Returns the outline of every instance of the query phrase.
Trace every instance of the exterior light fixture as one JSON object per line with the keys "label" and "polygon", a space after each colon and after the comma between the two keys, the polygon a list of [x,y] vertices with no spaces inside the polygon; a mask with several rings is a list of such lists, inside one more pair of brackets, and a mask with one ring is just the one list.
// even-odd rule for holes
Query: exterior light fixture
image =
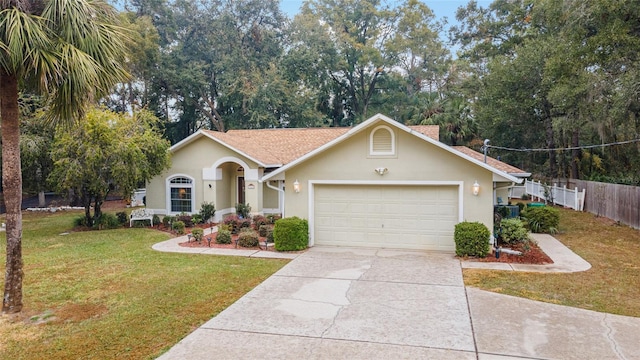
{"label": "exterior light fixture", "polygon": [[296,179],[293,184],[293,188],[295,193],[299,193],[300,191],[300,184],[298,180]]}
{"label": "exterior light fixture", "polygon": [[475,181],[472,187],[472,192],[474,196],[476,196],[478,195],[480,190],[480,186],[477,181]]}
{"label": "exterior light fixture", "polygon": [[373,170],[381,176],[382,176],[388,172],[388,169],[385,167],[379,167]]}

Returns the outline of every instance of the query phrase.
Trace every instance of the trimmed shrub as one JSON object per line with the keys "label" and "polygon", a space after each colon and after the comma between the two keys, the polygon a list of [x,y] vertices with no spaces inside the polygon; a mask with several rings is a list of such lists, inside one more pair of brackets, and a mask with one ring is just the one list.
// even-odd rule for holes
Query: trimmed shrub
{"label": "trimmed shrub", "polygon": [[262,215],[255,215],[252,220],[253,220],[253,223],[254,229],[259,230],[261,226],[268,224],[268,221],[266,217]]}
{"label": "trimmed shrub", "polygon": [[98,219],[94,222],[93,229],[114,229],[122,226],[117,216],[113,214],[109,213],[102,213]]}
{"label": "trimmed shrub", "polygon": [[528,232],[524,224],[520,219],[514,218],[508,219],[502,219],[500,226],[500,239],[504,242],[509,244],[510,243],[524,242],[529,241]]}
{"label": "trimmed shrub", "polygon": [[177,216],[176,215],[176,220],[184,223],[185,227],[193,227],[193,219],[191,215],[182,214]]}
{"label": "trimmed shrub", "polygon": [[122,225],[126,224],[129,220],[129,217],[126,212],[117,212],[116,215],[117,218],[119,223]]}
{"label": "trimmed shrub", "polygon": [[462,222],[455,225],[454,237],[456,248],[456,255],[461,256],[469,256],[486,257],[490,250],[490,242],[489,244],[490,233],[486,226],[479,222]]}
{"label": "trimmed shrub", "polygon": [[215,207],[213,203],[205,202],[204,201],[201,205],[200,213],[199,213],[202,218],[203,222],[208,222],[214,217],[215,213]]}
{"label": "trimmed shrub", "polygon": [[174,221],[172,224],[172,229],[179,235],[183,235],[185,232],[185,223],[182,221]]}
{"label": "trimmed shrub", "polygon": [[273,232],[274,241],[276,250],[283,251],[293,251],[305,249],[308,245],[309,238],[308,229],[308,221],[297,217],[293,217],[289,218],[284,218],[276,221]]}
{"label": "trimmed shrub", "polygon": [[249,204],[238,203],[237,205],[236,203],[236,214],[240,217],[246,219],[250,219],[251,207]]}
{"label": "trimmed shrub", "polygon": [[269,227],[266,234],[266,242],[269,243],[274,243],[273,227]]}
{"label": "trimmed shrub", "polygon": [[231,232],[229,230],[225,229],[220,229],[219,227],[216,237],[216,243],[221,244],[231,244],[232,238]]}
{"label": "trimmed shrub", "polygon": [[270,225],[260,225],[258,230],[259,236],[264,237],[266,237],[269,230],[271,230],[273,227]]}
{"label": "trimmed shrub", "polygon": [[162,223],[165,227],[169,227],[170,224],[174,221],[174,217],[167,215],[162,218]]}
{"label": "trimmed shrub", "polygon": [[228,215],[230,216],[226,216],[223,220],[223,224],[229,226],[229,229],[232,234],[236,234],[239,232],[240,226],[240,220],[238,216],[236,215]]}
{"label": "trimmed shrub", "polygon": [[259,241],[258,233],[254,230],[250,228],[245,228],[240,231],[237,244],[242,247],[254,247],[258,245]]}
{"label": "trimmed shrub", "polygon": [[197,224],[202,224],[203,222],[202,216],[199,214],[193,214],[192,217],[192,221],[194,225]]}
{"label": "trimmed shrub", "polygon": [[202,239],[204,235],[204,230],[200,228],[194,228],[191,233],[195,240],[199,242],[201,242]]}
{"label": "trimmed shrub", "polygon": [[241,231],[246,228],[251,228],[252,222],[250,218],[242,218],[238,219],[238,225]]}
{"label": "trimmed shrub", "polygon": [[547,206],[541,207],[527,207],[522,215],[528,226],[530,231],[536,233],[548,233],[553,234],[557,233],[557,229],[559,224],[559,211],[553,207]]}

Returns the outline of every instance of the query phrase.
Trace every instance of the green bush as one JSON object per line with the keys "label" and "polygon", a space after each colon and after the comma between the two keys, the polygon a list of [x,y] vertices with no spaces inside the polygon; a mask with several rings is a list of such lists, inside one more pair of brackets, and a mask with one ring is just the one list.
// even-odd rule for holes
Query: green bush
{"label": "green bush", "polygon": [[86,218],[83,214],[83,216],[74,218],[73,222],[73,226],[76,227],[80,227],[87,226]]}
{"label": "green bush", "polygon": [[521,197],[522,200],[529,200],[530,198],[530,196],[528,194],[524,193]]}
{"label": "green bush", "polygon": [[514,218],[508,219],[502,219],[500,226],[500,239],[504,242],[509,244],[510,243],[524,242],[529,241],[528,232],[524,224],[520,219]]}
{"label": "green bush", "polygon": [[192,221],[194,225],[197,224],[202,224],[204,222],[202,216],[199,214],[193,214],[192,217]]}
{"label": "green bush", "polygon": [[238,225],[241,231],[246,228],[251,228],[252,222],[250,218],[242,218],[238,219]]}
{"label": "green bush", "polygon": [[199,228],[194,228],[191,233],[195,240],[199,242],[201,242],[202,239],[204,235],[204,233],[203,229]]}
{"label": "green bush", "polygon": [[556,234],[559,223],[559,211],[553,207],[547,206],[541,207],[527,207],[522,215],[528,226],[530,231],[536,233],[545,233]]}
{"label": "green bush", "polygon": [[269,243],[274,243],[273,227],[269,227],[266,234],[266,242]]}
{"label": "green bush", "polygon": [[193,219],[191,215],[183,214],[176,216],[176,220],[184,223],[185,227],[193,227]]}
{"label": "green bush", "polygon": [[114,229],[122,226],[117,216],[113,214],[109,213],[102,213],[98,219],[94,222],[93,229]]}
{"label": "green bush", "polygon": [[254,247],[258,245],[259,241],[258,233],[254,230],[249,228],[244,228],[246,229],[241,230],[238,237],[238,242],[237,244],[242,247]]}
{"label": "green bush", "polygon": [[297,217],[292,217],[288,218],[284,218],[276,221],[273,233],[274,241],[276,250],[283,251],[293,251],[305,249],[308,245],[309,238],[308,229],[308,221]]}
{"label": "green bush", "polygon": [[126,212],[118,212],[117,211],[116,216],[120,224],[122,225],[126,224],[129,220],[129,218]]}
{"label": "green bush", "polygon": [[209,222],[214,217],[215,213],[215,207],[213,203],[205,202],[204,201],[201,205],[200,213],[199,213],[202,218],[204,222]]}
{"label": "green bush", "polygon": [[479,222],[461,222],[455,226],[454,237],[456,248],[456,255],[461,256],[469,256],[486,257],[490,250],[490,242],[489,244],[490,233],[486,226]]}
{"label": "green bush", "polygon": [[230,244],[232,239],[232,236],[230,231],[228,230],[219,228],[217,234],[216,239],[216,243],[221,244]]}
{"label": "green bush", "polygon": [[264,224],[265,225],[260,225],[258,230],[259,236],[264,237],[266,237],[269,230],[273,228],[271,227],[273,226]]}
{"label": "green bush", "polygon": [[174,221],[172,224],[172,229],[179,235],[183,235],[185,232],[185,223],[182,221]]}
{"label": "green bush", "polygon": [[253,225],[256,230],[259,230],[261,226],[268,224],[268,221],[266,217],[262,215],[255,215],[252,220],[253,220]]}
{"label": "green bush", "polygon": [[237,205],[236,203],[236,214],[240,217],[246,219],[250,219],[251,207],[248,203],[246,204],[242,203],[238,203]]}
{"label": "green bush", "polygon": [[152,218],[153,222],[154,225],[158,225],[160,224],[160,220],[159,216],[154,214]]}
{"label": "green bush", "polygon": [[174,217],[167,215],[162,218],[162,222],[165,227],[169,227],[170,224],[174,221]]}
{"label": "green bush", "polygon": [[240,226],[240,220],[238,216],[236,215],[227,215],[223,220],[223,224],[229,226],[229,229],[232,234],[236,234],[239,232]]}

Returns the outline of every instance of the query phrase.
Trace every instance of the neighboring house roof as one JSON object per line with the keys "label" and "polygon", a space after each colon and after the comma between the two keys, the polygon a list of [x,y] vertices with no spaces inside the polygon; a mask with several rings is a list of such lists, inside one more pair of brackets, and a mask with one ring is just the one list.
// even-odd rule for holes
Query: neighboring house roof
{"label": "neighboring house roof", "polygon": [[[305,155],[339,137],[353,128],[340,127],[325,128],[286,128],[266,129],[230,130],[224,133],[210,130],[202,130],[173,146],[170,150],[174,151],[201,136],[206,136],[239,153],[244,155],[264,167],[277,167],[285,165]],[[418,125],[408,127],[437,141],[440,133],[437,125]]]}
{"label": "neighboring house roof", "polygon": [[[494,158],[487,156],[487,164],[504,172],[517,177],[528,177],[532,174],[527,172],[514,166],[508,164]],[[472,149],[465,146],[453,146],[454,149],[471,157],[477,160],[484,162],[484,154],[476,151]]]}
{"label": "neighboring house roof", "polygon": [[274,171],[264,176],[263,180],[267,180],[308,159],[324,151],[341,142],[362,131],[375,122],[381,121],[414,135],[444,150],[454,154],[490,171],[495,175],[507,181],[521,183],[522,180],[501,170],[454,149],[446,144],[440,142],[437,137],[434,138],[426,135],[422,132],[423,128],[416,129],[406,126],[395,121],[388,117],[381,114],[377,114],[354,127],[340,136],[310,152],[294,160]]}

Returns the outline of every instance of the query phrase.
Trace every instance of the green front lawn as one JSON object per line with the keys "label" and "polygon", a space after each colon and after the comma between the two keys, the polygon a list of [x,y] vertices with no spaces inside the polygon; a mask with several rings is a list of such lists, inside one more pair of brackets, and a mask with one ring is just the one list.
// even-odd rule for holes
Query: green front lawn
{"label": "green front lawn", "polygon": [[640,231],[617,224],[609,219],[596,217],[592,214],[561,209],[560,232],[554,236],[591,264],[592,268],[585,272],[566,274],[553,274],[495,271],[464,269],[465,284],[487,290],[551,303],[560,304],[608,313],[640,317]]}
{"label": "green front lawn", "polygon": [[[123,229],[103,231],[77,232],[61,235],[70,229],[73,218],[82,214],[72,213],[40,214],[24,213],[23,251],[25,264],[24,297],[25,308],[20,315],[0,315],[0,359],[59,359],[66,358],[121,359],[125,358],[138,359],[157,357],[199,326],[210,319],[287,263],[282,260],[268,260],[188,254],[159,253],[151,249],[152,244],[168,239],[168,234],[148,229]],[[0,233],[0,256],[5,259],[6,241],[4,233]],[[4,287],[4,276],[0,283]]]}

